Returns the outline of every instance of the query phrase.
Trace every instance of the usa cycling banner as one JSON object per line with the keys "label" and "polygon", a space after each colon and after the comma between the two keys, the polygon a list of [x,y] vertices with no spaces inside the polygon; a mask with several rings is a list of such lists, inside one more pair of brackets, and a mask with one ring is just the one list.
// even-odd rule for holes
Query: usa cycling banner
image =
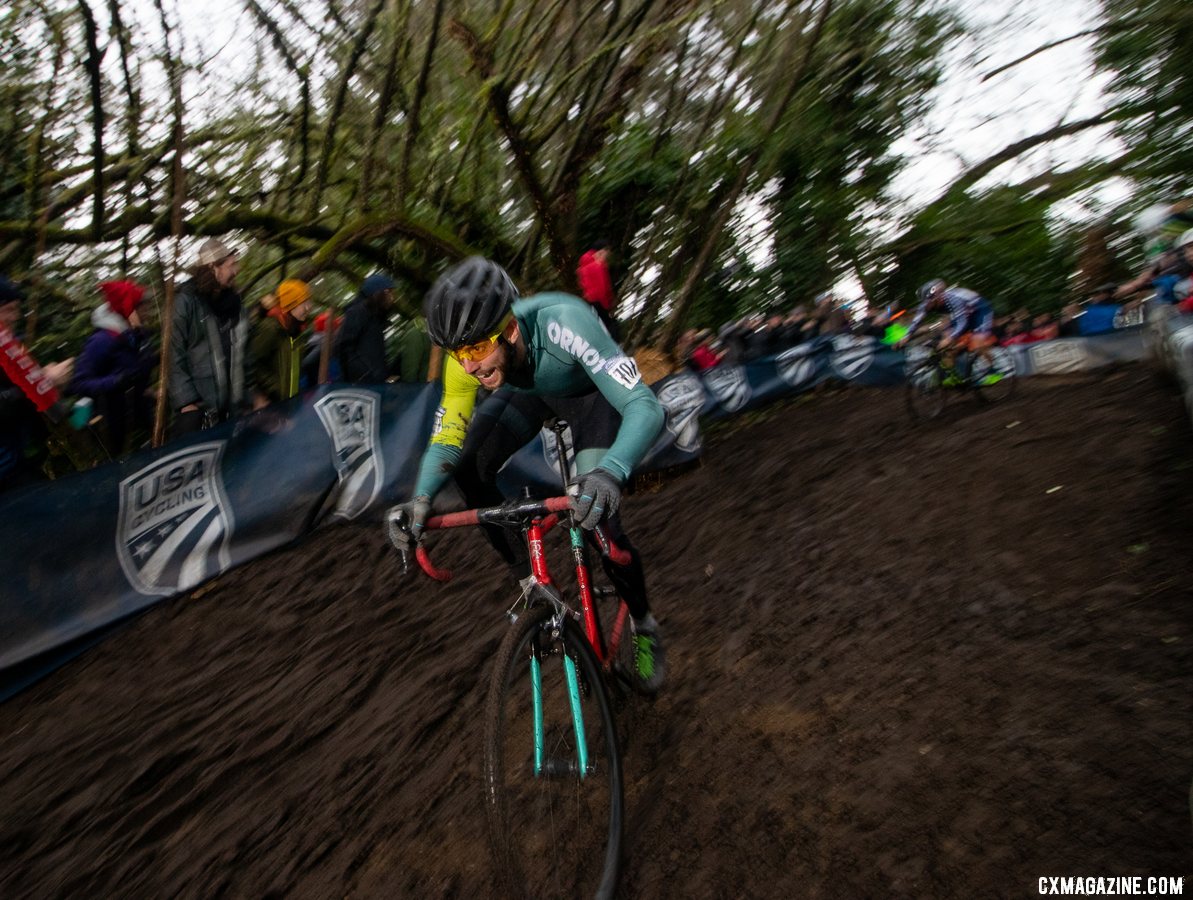
{"label": "usa cycling banner", "polygon": [[[10,562],[0,597],[0,700],[93,643],[107,628],[163,599],[183,593],[228,570],[305,535],[320,522],[366,518],[409,496],[439,402],[439,385],[332,385],[112,465],[0,496],[0,541]],[[682,441],[665,430],[644,465],[657,468],[696,458],[699,449],[696,407],[667,418],[682,434]],[[558,471],[546,467],[541,446],[531,445],[510,461],[511,472],[526,471],[558,491]]]}
{"label": "usa cycling banner", "polygon": [[780,398],[801,393],[831,379],[871,386],[887,386],[901,383],[903,379],[903,353],[889,348],[874,337],[842,335],[819,338],[792,348],[780,354],[737,365],[719,365],[700,376],[708,396],[700,416],[712,418],[725,418],[766,405]]}
{"label": "usa cycling banner", "polygon": [[[0,539],[10,561],[0,598],[0,699],[92,643],[114,624],[163,599],[186,592],[205,581],[298,538],[322,521],[348,521],[374,514],[409,494],[438,403],[439,385],[329,386],[149,452],[72,477],[0,495]],[[701,375],[687,372],[671,375],[652,385],[666,412],[665,428],[638,471],[655,471],[696,459],[701,451],[700,419],[733,416],[807,390],[830,379],[868,385],[894,385],[902,383],[904,355],[869,337],[822,337],[777,355],[739,365],[722,364]],[[1019,374],[1065,371],[1142,356],[1143,341],[1136,328],[1108,335],[1013,348]],[[546,433],[516,455],[502,472],[502,484],[511,492],[526,484],[550,494],[559,486],[554,434]],[[1193,413],[1193,328],[1173,323],[1167,339],[1182,367]]]}
{"label": "usa cycling banner", "polygon": [[1013,356],[1017,376],[1071,374],[1122,362],[1143,360],[1146,355],[1146,344],[1143,326],[1132,326],[1094,336],[1057,339],[1004,348]]}
{"label": "usa cycling banner", "polygon": [[382,387],[330,386],[120,462],[0,496],[0,538],[9,561],[0,600],[0,697],[6,696],[86,645],[96,633],[162,599],[182,593],[219,574],[296,539],[325,519],[353,519],[410,489],[438,402],[436,385],[389,385]]}

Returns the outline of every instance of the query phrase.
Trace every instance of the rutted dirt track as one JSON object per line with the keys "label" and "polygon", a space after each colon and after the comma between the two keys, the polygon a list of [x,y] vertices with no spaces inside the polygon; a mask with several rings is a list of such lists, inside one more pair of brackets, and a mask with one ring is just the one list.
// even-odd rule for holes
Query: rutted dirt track
{"label": "rutted dirt track", "polygon": [[[848,390],[774,408],[709,436],[702,467],[627,500],[626,522],[647,559],[656,609],[667,630],[672,681],[650,711],[628,759],[626,897],[969,897],[1034,895],[1041,875],[1156,875],[1193,876],[1189,800],[1193,763],[1193,437],[1176,392],[1136,367],[1079,379],[1026,381],[1015,399],[990,409],[960,402],[929,428],[911,427],[897,392]],[[492,893],[478,783],[483,689],[511,590],[480,535],[453,534],[438,542],[437,559],[460,572],[450,587],[402,577],[378,527],[339,527],[229,574],[198,595],[150,612],[0,710],[0,897],[485,897]]]}

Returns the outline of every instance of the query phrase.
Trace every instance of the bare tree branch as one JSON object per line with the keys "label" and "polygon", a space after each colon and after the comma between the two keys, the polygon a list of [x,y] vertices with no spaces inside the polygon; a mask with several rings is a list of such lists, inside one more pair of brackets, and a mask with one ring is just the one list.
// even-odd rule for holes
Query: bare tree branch
{"label": "bare tree branch", "polygon": [[104,144],[103,140],[105,123],[100,67],[101,55],[98,45],[98,29],[92,12],[86,0],[76,0],[84,23],[84,34],[87,54],[83,64],[88,75],[92,112],[92,144],[94,197],[92,216],[92,227],[97,239],[103,230],[105,209],[103,172],[104,168]]}
{"label": "bare tree branch", "polygon": [[403,147],[402,157],[396,181],[397,195],[401,202],[405,203],[410,165],[414,146],[419,137],[421,108],[427,91],[431,67],[433,61],[445,4],[443,0],[436,0],[432,21],[422,64],[412,97],[409,119]]}
{"label": "bare tree branch", "polygon": [[470,28],[458,20],[452,20],[448,29],[465,47],[477,72],[486,83],[488,104],[499,129],[507,139],[514,162],[535,208],[539,220],[547,236],[552,263],[559,272],[566,268],[568,256],[560,224],[538,172],[530,147],[511,117],[509,102],[509,88],[503,81],[494,78],[494,68],[490,50],[484,45]]}
{"label": "bare tree branch", "polygon": [[328,169],[334,147],[337,128],[346,99],[349,84],[356,71],[360,59],[363,54],[386,0],[375,0],[369,10],[364,23],[357,35],[340,75],[332,105],[325,120],[323,143],[308,211],[311,216],[317,215],[323,193],[327,185]]}
{"label": "bare tree branch", "polygon": [[1061,124],[1008,145],[1001,150],[972,166],[950,184],[948,194],[953,195],[962,192],[1001,165],[1018,157],[1036,147],[1092,128],[1101,126],[1117,120],[1120,116],[1115,112],[1108,112],[1074,122]]}
{"label": "bare tree branch", "polygon": [[784,87],[781,82],[775,86],[782,89],[778,97],[770,104],[771,111],[763,130],[763,137],[742,163],[733,186],[707,230],[707,235],[700,252],[674,302],[673,312],[663,333],[662,344],[667,353],[674,348],[683,326],[684,318],[695,294],[696,287],[700,282],[720,240],[722,232],[732,210],[768,146],[768,138],[775,133],[791,101],[802,84],[812,56],[833,5],[832,0],[824,0],[816,17],[810,33],[804,34],[804,25],[813,12],[810,6],[793,33],[793,43],[800,45],[798,58]]}

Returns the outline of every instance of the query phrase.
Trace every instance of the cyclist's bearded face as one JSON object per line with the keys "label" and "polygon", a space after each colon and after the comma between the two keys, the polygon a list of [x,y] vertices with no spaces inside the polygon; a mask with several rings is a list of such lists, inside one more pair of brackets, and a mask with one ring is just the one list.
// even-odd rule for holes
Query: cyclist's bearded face
{"label": "cyclist's bearded face", "polygon": [[462,366],[467,373],[476,377],[483,387],[490,391],[495,390],[507,381],[519,362],[517,341],[518,337],[516,323],[511,323],[511,327],[502,334],[491,353],[478,360],[460,360]]}

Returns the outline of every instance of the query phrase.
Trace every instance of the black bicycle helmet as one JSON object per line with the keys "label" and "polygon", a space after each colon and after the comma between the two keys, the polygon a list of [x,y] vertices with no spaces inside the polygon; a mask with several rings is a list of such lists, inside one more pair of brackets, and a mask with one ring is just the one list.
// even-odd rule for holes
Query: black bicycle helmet
{"label": "black bicycle helmet", "polygon": [[438,278],[425,298],[423,309],[429,336],[434,343],[449,350],[457,349],[490,337],[500,326],[510,309],[512,302],[518,298],[518,292],[508,274],[496,263],[475,255],[466,259],[451,268]]}
{"label": "black bicycle helmet", "polygon": [[924,303],[931,299],[938,290],[947,286],[943,279],[935,278],[925,283],[919,289],[918,294],[919,302]]}

